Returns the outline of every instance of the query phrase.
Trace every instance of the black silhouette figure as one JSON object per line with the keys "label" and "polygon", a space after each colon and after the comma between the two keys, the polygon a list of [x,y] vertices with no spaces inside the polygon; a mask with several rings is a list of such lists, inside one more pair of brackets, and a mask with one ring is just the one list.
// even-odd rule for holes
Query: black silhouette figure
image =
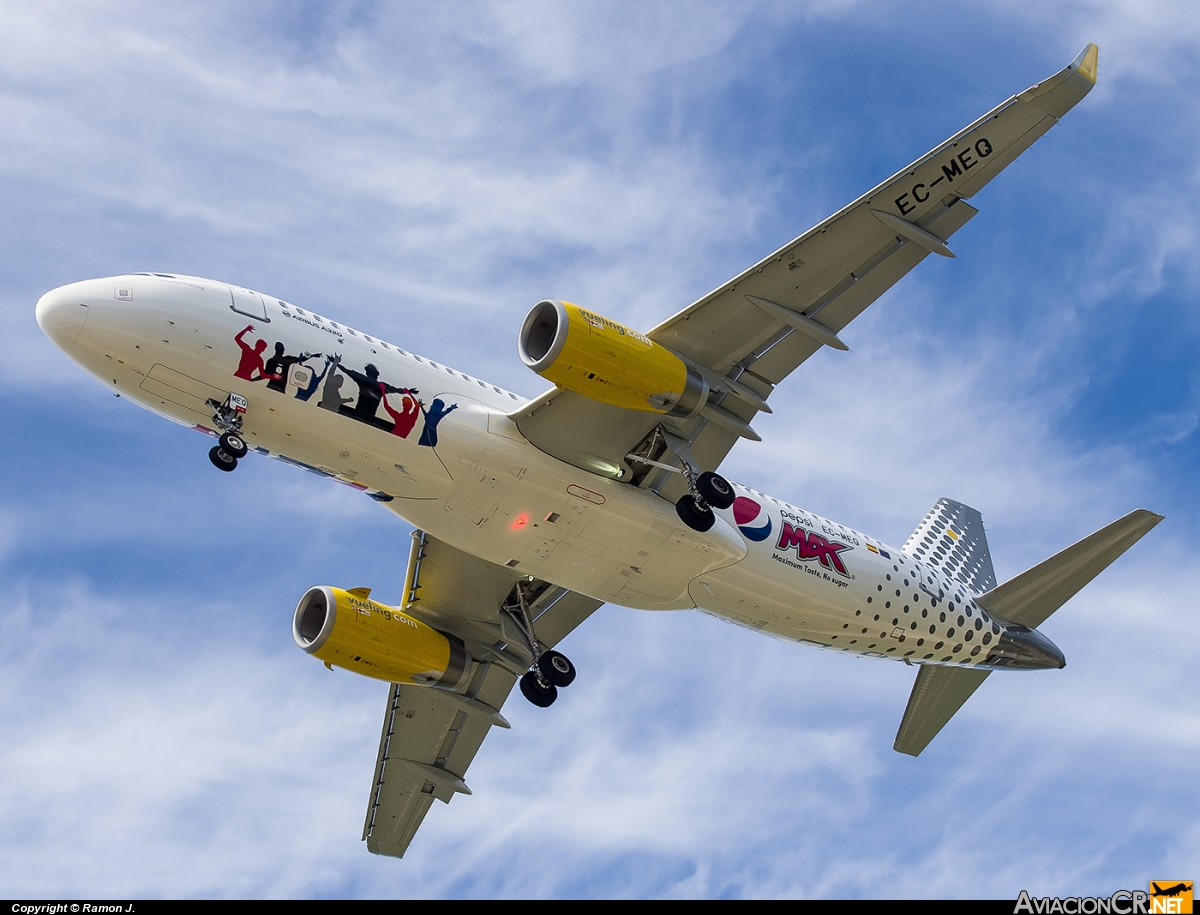
{"label": "black silhouette figure", "polygon": [[262,376],[267,378],[267,388],[286,394],[287,377],[292,365],[321,354],[302,353],[298,356],[286,356],[283,342],[276,342],[274,346],[274,355],[266,361]]}
{"label": "black silhouette figure", "polygon": [[341,389],[345,380],[339,372],[340,364],[340,354],[334,354],[327,372],[327,376],[325,381],[319,406],[325,409],[341,413],[346,405],[350,403],[352,398],[341,396]]}
{"label": "black silhouette figure", "polygon": [[357,401],[353,407],[344,406],[339,409],[339,413],[350,416],[360,421],[390,430],[394,424],[390,421],[378,419],[376,415],[384,392],[416,395],[417,391],[405,388],[398,388],[379,380],[379,369],[372,364],[367,364],[362,373],[339,366],[340,371],[357,383],[359,391]]}
{"label": "black silhouette figure", "polygon": [[437,427],[441,420],[451,412],[458,408],[457,403],[446,408],[441,398],[435,398],[427,410],[422,408],[425,418],[425,425],[418,443],[423,446],[436,447],[437,443]]}

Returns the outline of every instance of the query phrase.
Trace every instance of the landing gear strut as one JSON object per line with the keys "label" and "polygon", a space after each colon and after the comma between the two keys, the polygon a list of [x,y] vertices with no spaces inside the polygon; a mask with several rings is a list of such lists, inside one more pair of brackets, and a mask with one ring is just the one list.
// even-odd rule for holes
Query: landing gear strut
{"label": "landing gear strut", "polygon": [[238,460],[247,454],[248,448],[240,433],[247,406],[245,398],[235,393],[230,393],[222,404],[213,399],[208,399],[207,404],[213,411],[213,422],[222,431],[218,444],[208,451],[210,462],[220,470],[228,472],[236,469]]}
{"label": "landing gear strut", "polygon": [[[708,531],[716,523],[713,508],[728,509],[736,499],[731,484],[723,477],[713,472],[697,472],[688,442],[658,426],[653,432],[653,436],[644,442],[637,450],[626,455],[627,460],[683,475],[687,482],[688,492],[676,502],[677,515],[689,527],[700,532]],[[649,454],[658,454],[657,449],[663,445],[663,438],[666,446],[682,464],[682,468],[650,458]]]}
{"label": "landing gear strut", "polygon": [[549,707],[557,698],[559,688],[569,686],[576,678],[576,668],[566,656],[554,650],[542,650],[536,635],[525,594],[524,582],[518,582],[514,589],[516,602],[505,605],[502,609],[514,623],[525,640],[533,659],[530,670],[521,677],[519,683],[522,694],[534,705],[542,708]]}

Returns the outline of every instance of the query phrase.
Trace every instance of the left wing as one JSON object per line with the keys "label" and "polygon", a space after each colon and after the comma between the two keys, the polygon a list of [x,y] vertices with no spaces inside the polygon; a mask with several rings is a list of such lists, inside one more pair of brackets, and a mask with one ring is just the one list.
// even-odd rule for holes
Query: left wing
{"label": "left wing", "polygon": [[[499,711],[516,682],[529,666],[530,655],[499,611],[517,581],[528,577],[469,555],[416,530],[405,587],[406,612],[434,627],[462,639],[472,656],[481,663],[464,691],[456,693],[408,684],[391,684],[363,834],[371,853],[402,857],[435,797],[447,803],[457,793],[471,794],[463,776],[492,726],[509,727]],[[553,647],[603,603],[543,582],[530,582],[535,633],[543,647]]]}
{"label": "left wing", "polygon": [[[615,407],[556,387],[512,415],[523,435],[542,450],[577,466],[630,479],[633,471],[624,458],[659,424],[687,442],[701,470],[715,470],[739,437],[757,437],[747,426],[779,383],[823,345],[845,348],[837,333],[930,253],[953,256],[944,242],[978,212],[965,201],[1002,171],[1089,92],[1096,80],[1097,47],[1090,43],[1071,64],[1055,75],[999,105],[860,198],[649,332],[648,336],[706,374],[714,391],[710,409],[687,421]],[[660,491],[673,499],[683,493],[683,482],[675,479]]]}

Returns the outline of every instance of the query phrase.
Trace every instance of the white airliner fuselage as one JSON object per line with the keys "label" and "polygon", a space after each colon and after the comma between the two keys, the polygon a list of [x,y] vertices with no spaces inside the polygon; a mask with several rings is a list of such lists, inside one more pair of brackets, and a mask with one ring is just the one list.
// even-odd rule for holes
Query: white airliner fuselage
{"label": "white airliner fuselage", "polygon": [[176,422],[216,435],[210,404],[237,393],[248,402],[241,433],[251,449],[359,488],[423,531],[474,556],[603,601],[649,610],[695,608],[792,640],[865,655],[966,667],[1062,667],[1063,655],[1040,632],[992,618],[968,587],[929,561],[741,485],[710,530],[701,533],[681,523],[674,505],[653,492],[582,470],[550,456],[526,441],[509,416],[525,402],[514,394],[283,301],[219,282],[166,274],[135,274],[68,284],[44,295],[35,310],[42,329],[68,355],[118,394]]}

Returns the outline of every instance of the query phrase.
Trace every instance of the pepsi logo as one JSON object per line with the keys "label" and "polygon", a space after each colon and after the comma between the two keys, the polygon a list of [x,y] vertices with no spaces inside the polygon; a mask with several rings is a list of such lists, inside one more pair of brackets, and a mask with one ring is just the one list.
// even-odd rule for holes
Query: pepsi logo
{"label": "pepsi logo", "polygon": [[770,537],[772,530],[772,523],[769,514],[762,511],[762,506],[753,500],[745,497],[737,497],[734,502],[732,508],[735,523],[739,530],[746,539],[753,542],[761,542]]}

